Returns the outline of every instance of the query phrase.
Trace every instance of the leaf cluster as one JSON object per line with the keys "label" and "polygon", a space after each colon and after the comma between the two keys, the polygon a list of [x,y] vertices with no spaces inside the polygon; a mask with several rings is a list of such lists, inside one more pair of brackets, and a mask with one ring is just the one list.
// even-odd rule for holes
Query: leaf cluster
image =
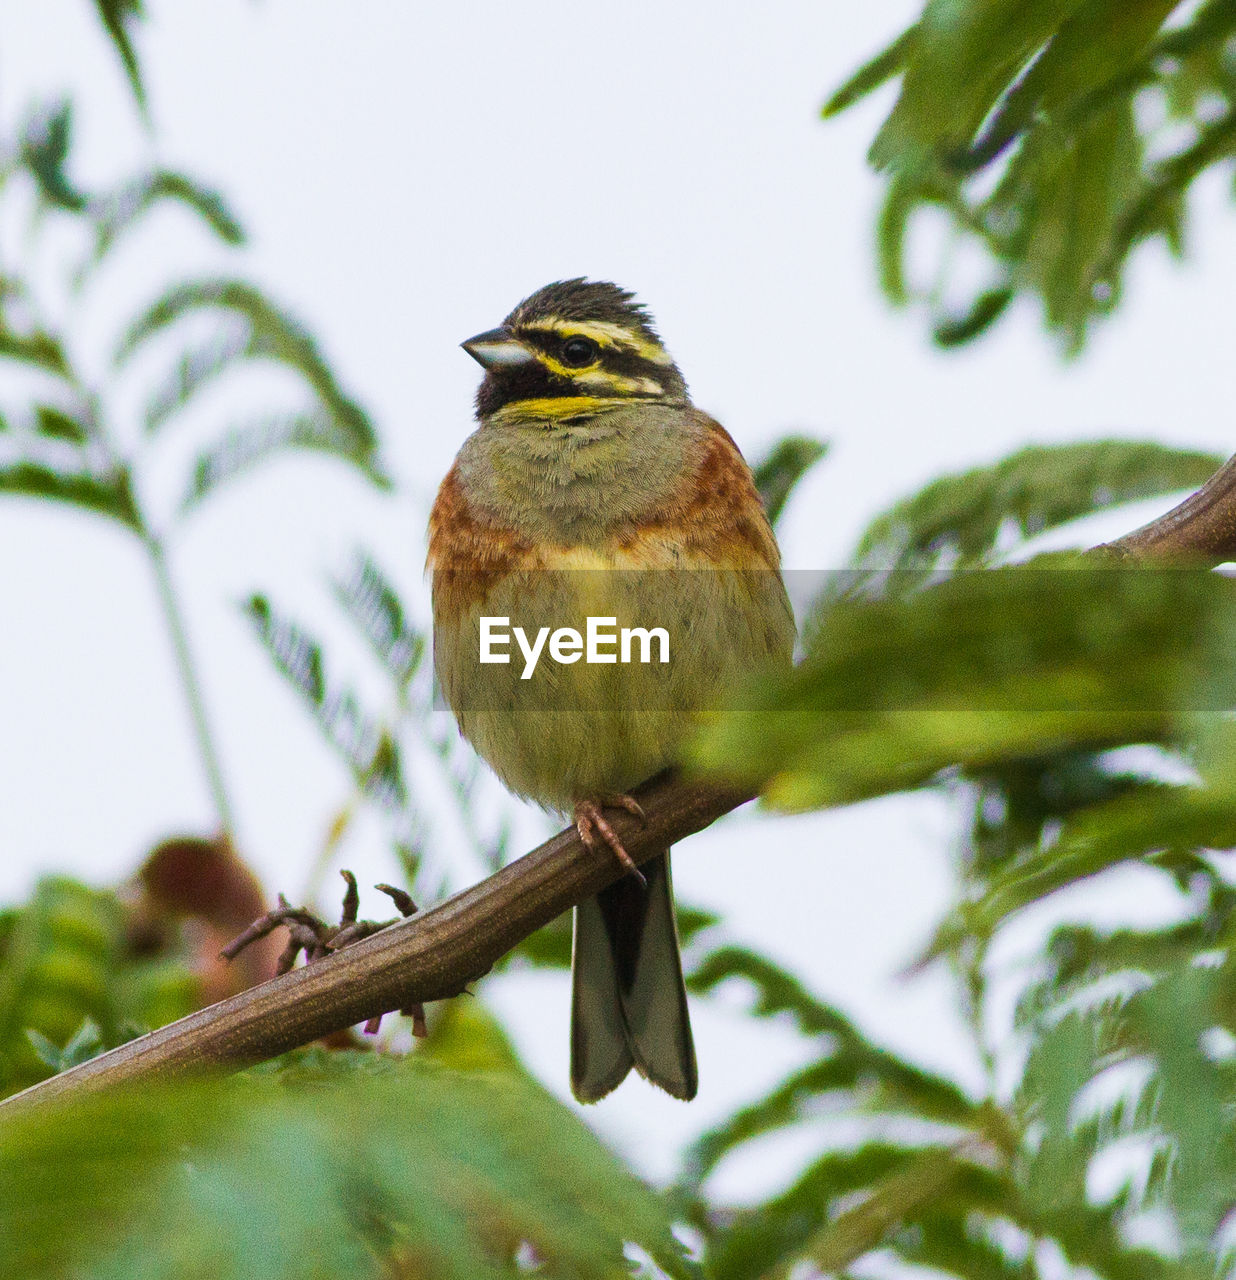
{"label": "leaf cluster", "polygon": [[[927,0],[918,21],[832,95],[823,114],[834,115],[892,78],[900,82],[896,100],[873,142],[869,159],[885,176],[885,198],[878,229],[881,283],[892,302],[921,298],[931,310],[935,341],[945,348],[971,341],[989,328],[1019,295],[1033,295],[1041,302],[1045,323],[1071,354],[1081,349],[1093,319],[1109,313],[1120,301],[1127,259],[1140,244],[1157,237],[1178,255],[1183,250],[1188,190],[1198,176],[1236,155],[1236,8],[1227,0],[1182,7],[1177,0],[960,0]],[[928,208],[938,211],[951,233],[931,286],[911,285],[912,223]],[[978,250],[989,279],[968,301],[958,303],[951,276],[962,269],[955,241]]]}

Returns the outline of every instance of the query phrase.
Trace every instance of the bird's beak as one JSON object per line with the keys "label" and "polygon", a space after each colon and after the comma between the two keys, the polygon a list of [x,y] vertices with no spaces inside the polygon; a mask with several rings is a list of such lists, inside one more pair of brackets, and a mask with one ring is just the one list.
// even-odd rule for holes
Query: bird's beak
{"label": "bird's beak", "polygon": [[487,370],[502,366],[516,366],[528,363],[534,359],[533,353],[516,338],[509,329],[500,327],[474,336],[461,344],[462,348]]}

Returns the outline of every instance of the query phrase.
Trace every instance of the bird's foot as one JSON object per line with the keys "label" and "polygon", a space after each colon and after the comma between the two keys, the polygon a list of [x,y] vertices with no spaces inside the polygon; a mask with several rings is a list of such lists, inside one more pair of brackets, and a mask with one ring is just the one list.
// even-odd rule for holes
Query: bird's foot
{"label": "bird's foot", "polygon": [[[289,940],[277,963],[276,976],[289,972],[303,950],[306,963],[311,963],[398,922],[399,917],[380,922],[358,919],[359,897],[355,876],[344,869],[341,873],[346,885],[339,924],[331,925],[309,909],[294,907],[280,893],[278,907],[256,920],[219,953],[223,959],[232,960],[251,944],[282,926],[288,928]],[[386,884],[374,886],[391,898],[403,919],[414,914],[418,908],[407,892]],[[423,1004],[415,1003],[400,1011],[413,1019],[413,1035],[423,1037],[427,1034]],[[382,1017],[378,1015],[365,1023],[365,1031],[371,1035],[378,1031]]]}
{"label": "bird's foot", "polygon": [[638,818],[642,824],[645,820],[644,811],[637,801],[629,795],[620,793],[577,802],[574,808],[574,821],[582,841],[591,850],[596,850],[602,842],[611,850],[628,874],[632,875],[646,888],[646,879],[626,850],[619,836],[604,816],[603,809],[608,808],[620,808]]}

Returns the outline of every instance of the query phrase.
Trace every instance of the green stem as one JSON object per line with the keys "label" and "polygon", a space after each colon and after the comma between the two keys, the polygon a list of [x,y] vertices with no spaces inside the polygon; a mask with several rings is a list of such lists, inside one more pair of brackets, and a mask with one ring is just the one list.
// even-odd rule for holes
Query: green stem
{"label": "green stem", "polygon": [[225,836],[231,837],[235,830],[234,815],[227,793],[217,747],[211,730],[180,602],[171,576],[165,548],[161,540],[147,532],[143,540],[152,564],[161,604],[170,635],[181,683],[188,705],[199,752],[206,774],[220,828]]}

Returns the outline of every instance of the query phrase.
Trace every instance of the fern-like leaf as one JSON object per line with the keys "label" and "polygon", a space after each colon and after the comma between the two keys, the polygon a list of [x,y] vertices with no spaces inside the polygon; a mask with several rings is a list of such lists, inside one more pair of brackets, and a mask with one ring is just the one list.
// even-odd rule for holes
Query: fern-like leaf
{"label": "fern-like leaf", "polygon": [[89,197],[69,177],[66,170],[72,143],[72,104],[65,100],[37,109],[26,124],[21,145],[22,160],[35,179],[42,197],[49,205],[71,213],[80,213],[87,207]]}
{"label": "fern-like leaf", "polygon": [[1152,442],[1113,439],[1056,446],[1031,446],[992,465],[941,478],[876,518],[861,537],[852,558],[854,563],[878,571],[911,569],[942,564],[960,567],[985,563],[1011,539],[1024,540],[1085,515],[1125,503],[1200,485],[1221,465],[1222,457],[1202,451],[1173,448]]}
{"label": "fern-like leaf", "polygon": [[408,797],[398,742],[380,721],[364,711],[352,690],[335,688],[327,681],[321,645],[301,626],[275,612],[265,597],[254,595],[244,608],[261,642],[287,680],[300,695],[333,747],[346,763],[361,787],[389,809],[404,809]]}
{"label": "fern-like leaf", "polygon": [[142,526],[140,515],[135,505],[127,473],[122,472],[108,475],[84,471],[67,471],[36,460],[22,460],[0,467],[0,493],[41,498],[63,503],[115,519],[134,531],[141,532]]}
{"label": "fern-like leaf", "polygon": [[273,414],[233,428],[221,440],[204,451],[195,462],[190,482],[180,506],[181,514],[188,514],[222,487],[261,464],[294,450],[319,452],[347,459],[376,484],[384,486],[388,483],[369,448],[357,450],[355,438],[340,430],[338,420],[316,408],[305,411]]}
{"label": "fern-like leaf", "polygon": [[161,203],[172,202],[194,213],[208,229],[224,243],[235,246],[244,243],[244,232],[238,220],[221,195],[182,173],[165,170],[157,170],[126,183],[117,190],[92,202],[91,211],[95,221],[95,243],[92,256],[93,265],[102,260],[122,237],[132,230],[149,211]]}
{"label": "fern-like leaf", "polygon": [[373,559],[367,555],[358,555],[349,578],[335,583],[335,593],[348,615],[359,628],[397,688],[402,689],[418,669],[426,650],[426,638],[422,632],[409,624],[404,607],[395,588]]}

